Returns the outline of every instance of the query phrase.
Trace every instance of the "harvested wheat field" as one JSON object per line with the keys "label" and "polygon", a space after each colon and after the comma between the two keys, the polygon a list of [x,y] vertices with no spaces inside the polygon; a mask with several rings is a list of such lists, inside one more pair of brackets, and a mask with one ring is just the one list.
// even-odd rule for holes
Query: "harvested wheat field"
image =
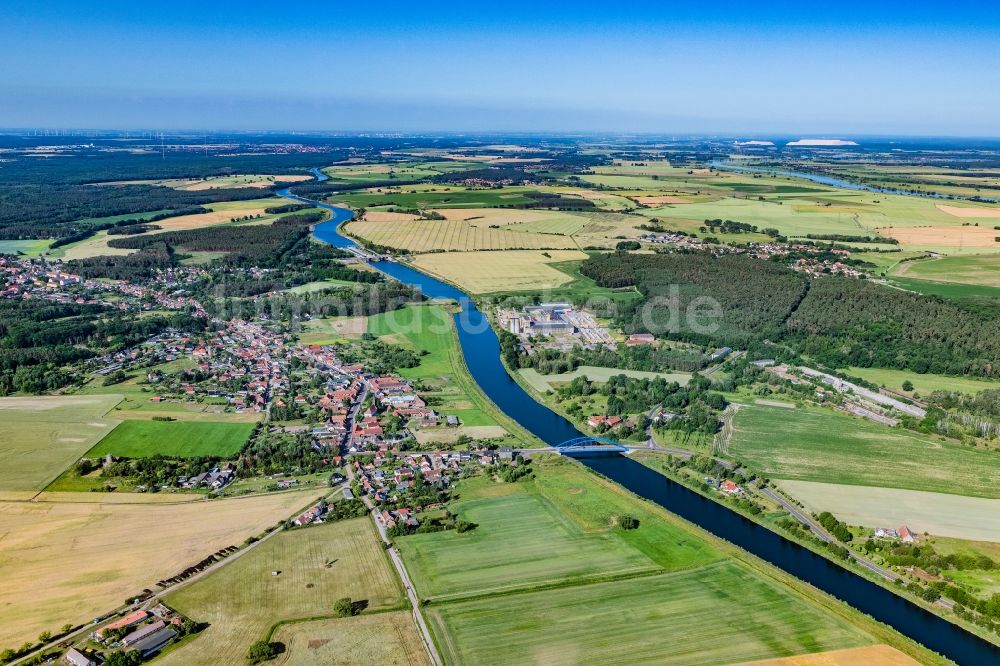
{"label": "harvested wheat field", "polygon": [[877,229],[878,233],[884,236],[895,238],[906,248],[934,250],[938,248],[959,249],[970,249],[992,247],[1000,247],[1000,242],[995,241],[1000,234],[997,230],[987,227],[966,226],[954,227],[935,227],[906,228],[896,227]]}
{"label": "harvested wheat field", "polygon": [[[343,596],[366,605],[366,612],[400,610],[405,602],[399,582],[370,518],[368,516],[281,532],[245,556],[166,597],[167,603],[192,618],[210,625],[190,643],[164,656],[158,663],[167,666],[209,666],[238,663],[252,643],[266,637],[270,627],[281,621],[333,619],[333,604]],[[326,661],[297,661],[292,663],[331,663]],[[353,663],[381,663],[362,659]]]}
{"label": "harvested wheat field", "polygon": [[534,233],[503,228],[484,228],[459,220],[418,220],[414,221],[384,222],[358,221],[348,223],[345,228],[349,233],[375,244],[418,252],[427,252],[435,250],[456,251],[522,249],[568,249],[577,247],[572,239],[561,235]]}
{"label": "harvested wheat field", "polygon": [[542,222],[569,217],[572,219],[573,215],[557,211],[486,208],[454,208],[434,210],[449,220],[470,221],[474,226],[505,225],[512,225]]}
{"label": "harvested wheat field", "polygon": [[945,213],[960,218],[1000,218],[1000,208],[961,207],[940,204],[935,207]]}
{"label": "harvested wheat field", "polygon": [[588,255],[578,250],[553,250],[543,253],[539,251],[468,252],[435,253],[417,256],[412,261],[413,265],[421,270],[456,284],[472,293],[482,293],[553,288],[571,281],[572,277],[551,266],[552,263],[586,259]]}
{"label": "harvested wheat field", "polygon": [[920,663],[889,645],[876,645],[808,654],[782,658],[750,662],[745,662],[740,666],[867,666],[871,664],[878,664],[882,666],[915,666]]}
{"label": "harvested wheat field", "polygon": [[54,631],[66,623],[79,624],[121,605],[127,597],[179,572],[224,547],[238,544],[302,509],[320,494],[319,489],[253,497],[171,504],[0,502],[0,647],[15,646],[34,639],[43,631]]}
{"label": "harvested wheat field", "polygon": [[413,221],[420,218],[416,215],[404,213],[388,211],[366,210],[362,220],[370,222],[404,222]]}
{"label": "harvested wheat field", "polygon": [[657,195],[653,196],[636,196],[630,198],[640,204],[647,206],[655,206],[679,204],[687,204],[692,203],[691,199],[679,196],[669,195]]}
{"label": "harvested wheat field", "polygon": [[410,666],[430,663],[415,627],[410,613],[406,611],[396,611],[346,618],[321,620],[283,625],[274,633],[274,640],[285,644],[286,650],[273,662],[274,666],[311,666],[317,664],[332,666],[344,666],[367,663],[383,666]]}

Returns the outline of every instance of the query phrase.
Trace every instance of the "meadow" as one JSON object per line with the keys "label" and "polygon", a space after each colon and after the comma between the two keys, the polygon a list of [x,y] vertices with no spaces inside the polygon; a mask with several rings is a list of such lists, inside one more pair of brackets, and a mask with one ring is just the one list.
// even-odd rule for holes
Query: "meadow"
{"label": "meadow", "polygon": [[533,368],[526,368],[518,370],[518,374],[536,390],[543,393],[553,388],[554,384],[568,383],[577,377],[584,376],[590,381],[605,383],[613,376],[622,375],[638,379],[646,379],[663,378],[669,381],[675,381],[684,386],[690,380],[691,374],[682,372],[666,373],[650,372],[591,366],[581,366],[570,372],[551,375],[543,375]]}
{"label": "meadow", "polygon": [[28,240],[0,240],[0,254],[5,254],[16,255],[21,254],[27,256],[36,256],[43,253],[48,247],[51,241],[44,239],[32,239]]}
{"label": "meadow", "polygon": [[0,499],[27,499],[41,490],[112,430],[119,422],[105,417],[121,399],[121,395],[63,396],[9,397],[0,399],[0,420],[3,424],[0,434],[0,457],[4,465],[4,472],[0,479]]}
{"label": "meadow", "polygon": [[367,331],[367,318],[362,316],[350,317],[330,317],[316,318],[302,322],[302,329],[299,335],[299,340],[302,344],[313,345],[324,345],[337,343],[359,338]]}
{"label": "meadow", "polygon": [[734,417],[729,453],[752,469],[775,479],[811,481],[838,484],[896,488],[991,498],[1000,498],[1000,460],[995,452],[948,443],[941,438],[921,435],[828,410],[816,408],[790,409],[758,405],[746,405]]}
{"label": "meadow", "polygon": [[410,263],[422,271],[458,285],[465,291],[475,294],[503,291],[542,290],[553,289],[570,282],[573,278],[552,265],[560,262],[581,261],[587,258],[586,254],[577,250],[552,250],[547,252],[537,251],[512,250],[497,252],[464,252],[432,253],[415,256]]}
{"label": "meadow", "polygon": [[239,661],[254,641],[266,638],[270,627],[280,621],[333,618],[333,602],[342,597],[367,602],[369,611],[401,608],[405,602],[401,588],[370,518],[365,517],[279,533],[239,559],[166,597],[167,603],[197,621],[209,623],[208,628],[192,641],[164,656],[159,664],[215,665]]}
{"label": "meadow", "polygon": [[[532,481],[513,484],[498,484],[483,476],[461,482],[458,488],[459,499],[449,508],[463,519],[478,523],[474,531],[462,534],[453,531],[414,535],[396,540],[420,595],[436,599],[491,594],[541,586],[558,586],[611,576],[638,576],[713,562],[720,557],[709,545],[676,526],[658,519],[646,506],[638,504],[579,465],[560,458],[542,456],[533,462],[538,474]],[[641,526],[635,530],[621,530],[615,527],[618,516],[628,513],[638,518]]]}
{"label": "meadow", "polygon": [[275,633],[272,640],[283,644],[286,650],[269,664],[276,666],[313,666],[320,663],[329,666],[344,666],[367,663],[383,666],[422,666],[430,663],[411,616],[408,611],[392,611],[346,618],[282,624]]}
{"label": "meadow", "polygon": [[[977,254],[945,257],[905,263],[897,274],[912,278],[933,281],[1000,288],[1000,254]],[[1000,236],[1000,231],[991,231],[996,236]]]}
{"label": "meadow", "polygon": [[899,393],[907,394],[902,389],[903,381],[910,381],[918,394],[925,396],[935,390],[954,391],[973,394],[986,389],[995,389],[1000,388],[1000,382],[972,377],[955,377],[928,373],[924,374],[901,370],[874,368],[849,367],[842,370],[847,374],[864,379]]}
{"label": "meadow", "polygon": [[408,209],[485,208],[530,204],[533,200],[528,194],[537,191],[533,188],[523,187],[505,187],[501,189],[469,189],[459,186],[421,185],[401,186],[396,189],[385,188],[380,192],[366,191],[336,195],[331,201],[338,203],[344,203],[352,207],[369,209],[392,205]]}
{"label": "meadow", "polygon": [[[462,519],[478,523],[475,529],[462,535],[451,531],[402,537],[396,540],[420,596],[432,599],[423,607],[446,663],[566,663],[732,663],[874,644],[865,632],[776,581],[731,558],[682,521],[642,501],[574,461],[555,456],[536,456],[532,461],[534,477],[510,485],[483,476],[463,480],[455,487],[459,498],[448,507]],[[618,517],[628,514],[639,520],[637,529],[625,530],[617,526]]]}
{"label": "meadow", "polygon": [[393,344],[400,344],[424,353],[417,368],[399,368],[399,374],[424,386],[420,393],[439,400],[434,409],[445,414],[458,416],[464,426],[499,426],[494,416],[495,409],[468,374],[453,328],[452,316],[443,306],[431,305],[427,306],[412,306],[369,317],[367,332]]}
{"label": "meadow", "polygon": [[802,502],[813,512],[831,511],[837,518],[850,524],[870,527],[887,526],[895,528],[904,524],[916,532],[962,539],[986,541],[1000,539],[1000,500],[921,491],[787,480],[779,482],[781,488]]}
{"label": "meadow", "polygon": [[34,640],[42,630],[54,631],[66,623],[80,624],[119,606],[126,598],[194,564],[223,547],[242,544],[245,539],[297,512],[325,490],[219,500],[172,503],[160,502],[121,502],[122,497],[97,493],[76,493],[76,501],[0,502],[0,564],[4,573],[0,580],[0,650]]}
{"label": "meadow", "polygon": [[936,296],[946,299],[1000,299],[1000,287],[996,287],[949,282],[944,282],[911,278],[893,275],[887,278],[888,284],[910,291],[931,296]]}
{"label": "meadow", "polygon": [[119,457],[140,458],[161,455],[169,457],[189,457],[204,456],[227,457],[237,453],[246,441],[253,429],[253,424],[198,421],[158,421],[128,420],[123,422],[85,454],[89,457],[102,457],[108,454]]}
{"label": "meadow", "polygon": [[429,606],[426,613],[439,635],[446,633],[449,639],[440,641],[447,663],[503,664],[507,663],[570,664],[681,664],[736,663],[872,644],[873,639],[841,618],[810,604],[803,598],[733,562],[723,562],[691,570],[621,581]]}

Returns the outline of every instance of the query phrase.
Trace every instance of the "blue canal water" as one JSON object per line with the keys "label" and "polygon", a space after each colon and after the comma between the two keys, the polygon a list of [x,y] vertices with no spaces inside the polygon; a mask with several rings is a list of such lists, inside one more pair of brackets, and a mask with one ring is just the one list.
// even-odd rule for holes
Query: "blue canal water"
{"label": "blue canal water", "polygon": [[963,200],[972,200],[997,204],[1000,200],[994,198],[980,197],[975,198],[956,195],[948,195],[929,192],[917,192],[891,188],[885,188],[855,183],[845,180],[825,175],[777,169],[732,164],[727,162],[716,161],[709,164],[716,169],[745,173],[773,174],[803,179],[821,184],[844,189],[877,193],[940,199]]}
{"label": "blue canal water", "polygon": [[[623,455],[589,455],[579,459],[582,463],[640,496],[655,503],[851,605],[957,663],[975,665],[1000,664],[1000,648],[896,595],[874,583],[794,543],[715,502],[700,495]],[[453,286],[397,262],[381,261],[371,265],[388,275],[418,288],[428,297],[454,299],[462,306],[455,318],[460,344],[470,373],[483,391],[506,414],[545,443],[555,445],[583,435],[572,423],[536,401],[509,376],[501,361],[499,340],[486,318],[467,294]],[[338,226],[354,216],[350,210],[296,196],[285,190],[278,191],[279,195],[329,210],[333,218],[315,226],[314,237],[338,247],[358,246],[355,242],[339,233]],[[319,180],[326,180],[325,174],[313,169]]]}

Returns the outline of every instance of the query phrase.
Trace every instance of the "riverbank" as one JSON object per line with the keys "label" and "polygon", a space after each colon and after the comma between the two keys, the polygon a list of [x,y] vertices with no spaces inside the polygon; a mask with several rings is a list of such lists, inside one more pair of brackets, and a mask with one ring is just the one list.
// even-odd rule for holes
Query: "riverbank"
{"label": "riverbank", "polygon": [[[669,493],[657,488],[666,478],[634,461],[619,457],[617,461],[644,470],[655,477],[643,476],[635,469],[630,470],[632,476],[642,477],[639,486],[633,486],[630,478],[613,479],[647,499],[651,493],[658,504],[695,522],[722,538],[727,539],[827,592],[835,594],[860,610],[870,612],[877,618],[951,656],[961,663],[982,663],[1000,658],[1000,651],[990,644],[837,565],[833,564],[771,531],[747,521],[757,531],[739,535],[737,527],[743,517],[676,484]],[[377,262],[374,266],[392,276],[419,287],[429,296],[455,299],[464,306],[455,321],[460,344],[471,375],[496,406],[545,443],[557,444],[582,435],[573,424],[536,401],[507,371],[500,359],[498,339],[486,317],[463,292],[403,265],[392,262]],[[600,472],[611,471],[606,459],[586,459],[584,463]],[[331,221],[317,227],[317,237],[334,233],[339,222]],[[709,503],[713,509],[689,510],[700,501]],[[755,539],[761,540],[766,547],[755,546]],[[339,242],[354,244],[342,236]],[[642,482],[651,486],[643,489]]]}

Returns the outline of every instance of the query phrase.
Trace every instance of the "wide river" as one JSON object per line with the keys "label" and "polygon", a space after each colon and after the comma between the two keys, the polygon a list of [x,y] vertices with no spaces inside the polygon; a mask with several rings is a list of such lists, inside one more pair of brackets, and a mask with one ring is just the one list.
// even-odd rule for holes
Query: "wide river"
{"label": "wide river", "polygon": [[[700,495],[623,455],[613,454],[580,457],[581,462],[639,495],[721,537],[847,603],[960,664],[1000,664],[1000,648],[896,595],[876,584],[825,559],[715,502]],[[382,261],[371,265],[390,276],[420,289],[427,297],[454,299],[462,306],[455,318],[460,344],[470,373],[483,391],[506,414],[545,443],[555,445],[583,435],[573,424],[535,400],[509,376],[501,361],[498,337],[470,297],[455,287],[396,262]],[[314,237],[338,247],[358,246],[355,242],[339,233],[338,226],[354,217],[351,210],[295,196],[285,189],[279,195],[326,209],[332,213],[332,219],[315,226]],[[326,180],[326,175],[314,168],[318,180]]]}

